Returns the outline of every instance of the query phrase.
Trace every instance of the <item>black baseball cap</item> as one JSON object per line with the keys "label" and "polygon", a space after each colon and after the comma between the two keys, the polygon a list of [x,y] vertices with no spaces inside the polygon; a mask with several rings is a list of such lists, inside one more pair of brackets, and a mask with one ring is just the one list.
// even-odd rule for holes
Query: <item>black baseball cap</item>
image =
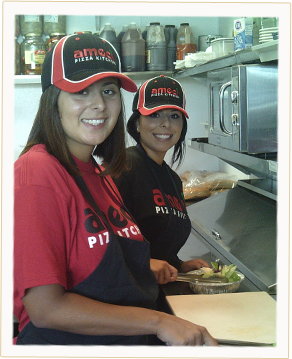
{"label": "black baseball cap", "polygon": [[58,42],[46,56],[43,64],[41,77],[42,89],[43,93],[49,86],[54,85],[64,91],[74,93],[82,90],[98,80],[108,77],[114,77],[120,79],[121,87],[130,92],[137,92],[137,85],[128,77],[121,73],[121,65],[119,55],[113,46],[107,41],[93,34],[74,34],[62,38]]}
{"label": "black baseball cap", "polygon": [[183,89],[179,82],[172,78],[162,75],[150,79],[141,86],[137,92],[134,97],[132,109],[134,111],[138,110],[141,114],[145,116],[150,115],[155,112],[160,110],[169,108],[178,110],[182,112],[187,118],[189,117],[185,109],[185,94]]}

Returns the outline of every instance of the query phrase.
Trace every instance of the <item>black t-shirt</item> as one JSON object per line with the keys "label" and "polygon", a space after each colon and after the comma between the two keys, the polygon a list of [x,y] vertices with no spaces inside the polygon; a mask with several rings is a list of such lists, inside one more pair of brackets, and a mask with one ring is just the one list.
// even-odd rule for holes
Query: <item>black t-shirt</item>
{"label": "black t-shirt", "polygon": [[[169,211],[173,210],[181,221],[189,221],[187,216],[178,210],[184,202],[183,195],[182,182],[179,176],[163,161],[162,167],[149,158],[145,158],[145,154],[136,145],[127,149],[127,160],[129,169],[124,172],[115,182],[120,192],[124,202],[127,208],[136,221],[144,237],[149,241],[151,247],[151,242],[156,240],[165,229],[169,220]],[[157,181],[150,167],[152,166],[154,170],[162,188],[168,199],[168,205],[164,200]],[[174,238],[169,238],[169,240],[177,240]],[[176,256],[177,252],[172,254]],[[170,179],[170,174],[173,180]],[[180,197],[178,200],[178,194]]]}

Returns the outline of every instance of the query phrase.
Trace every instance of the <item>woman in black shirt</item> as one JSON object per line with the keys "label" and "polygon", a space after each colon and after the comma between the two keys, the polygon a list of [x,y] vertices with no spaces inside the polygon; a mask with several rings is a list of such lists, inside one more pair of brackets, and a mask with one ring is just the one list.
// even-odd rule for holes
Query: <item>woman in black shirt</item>
{"label": "woman in black shirt", "polygon": [[180,260],[177,254],[186,241],[191,231],[191,224],[187,213],[183,195],[182,182],[178,175],[163,161],[168,149],[174,148],[171,166],[177,161],[180,166],[185,152],[185,137],[187,130],[187,121],[188,115],[185,109],[185,96],[184,91],[180,84],[172,78],[161,75],[145,82],[139,89],[134,98],[133,105],[133,113],[128,121],[127,126],[128,133],[135,139],[137,145],[127,149],[128,170],[115,180],[126,206],[135,219],[142,233],[150,243],[151,258],[165,260],[180,272],[187,272],[205,266],[210,267],[203,259],[193,259],[185,262]]}

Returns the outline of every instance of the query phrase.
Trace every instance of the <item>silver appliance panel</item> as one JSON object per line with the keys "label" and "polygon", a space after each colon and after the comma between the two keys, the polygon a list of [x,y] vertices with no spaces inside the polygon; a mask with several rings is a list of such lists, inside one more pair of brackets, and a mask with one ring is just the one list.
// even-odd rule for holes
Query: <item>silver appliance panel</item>
{"label": "silver appliance panel", "polygon": [[207,76],[210,95],[209,104],[209,134],[208,139],[209,143],[240,152],[246,152],[251,154],[277,152],[277,104],[278,82],[278,74],[277,65],[273,64],[266,65],[260,64],[252,64],[248,65],[239,65],[209,72]]}
{"label": "silver appliance panel", "polygon": [[187,207],[192,224],[192,232],[209,248],[211,252],[220,257],[223,261],[237,265],[239,271],[245,275],[246,279],[246,284],[251,283],[250,288],[265,291],[271,294],[276,294],[276,259],[277,255],[276,246],[277,224],[276,205],[276,201],[253,192],[248,189],[238,186],[234,188],[213,196]]}

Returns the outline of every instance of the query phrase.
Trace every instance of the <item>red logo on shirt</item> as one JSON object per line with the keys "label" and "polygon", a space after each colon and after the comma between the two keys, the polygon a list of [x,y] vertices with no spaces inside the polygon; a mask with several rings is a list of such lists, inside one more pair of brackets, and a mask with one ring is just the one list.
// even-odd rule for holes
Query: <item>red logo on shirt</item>
{"label": "red logo on shirt", "polygon": [[[166,204],[163,196],[160,190],[158,189],[154,189],[153,192],[154,197],[154,201],[157,206],[165,206]],[[169,196],[171,195],[166,195],[167,199],[172,207],[180,211],[184,210],[183,209],[181,204],[179,200],[175,197]]]}

